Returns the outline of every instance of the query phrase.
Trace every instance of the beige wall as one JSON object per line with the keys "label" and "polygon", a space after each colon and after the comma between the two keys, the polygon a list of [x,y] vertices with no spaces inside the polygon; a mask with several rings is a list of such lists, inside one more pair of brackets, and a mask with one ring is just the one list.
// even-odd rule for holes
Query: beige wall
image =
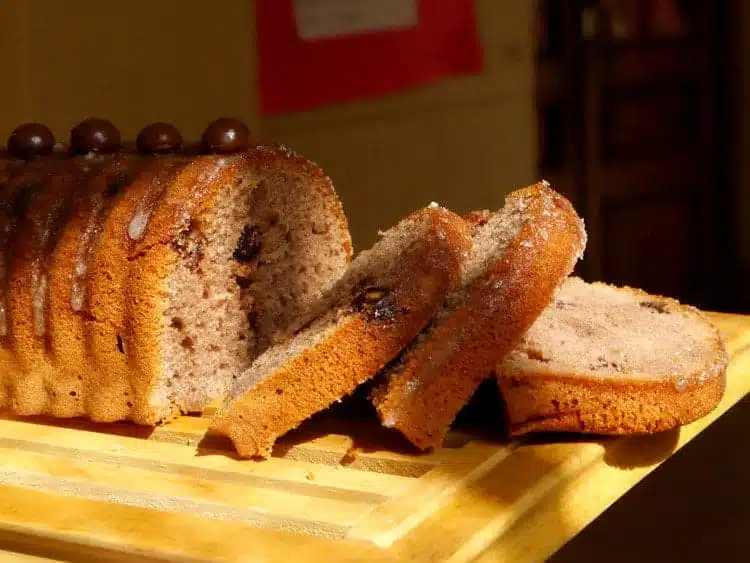
{"label": "beige wall", "polygon": [[378,228],[384,228],[414,207],[436,200],[463,212],[476,207],[498,207],[508,189],[534,180],[535,160],[531,26],[532,3],[527,0],[478,0],[478,10],[487,68],[481,76],[457,78],[379,100],[354,103],[270,119],[259,119],[256,108],[253,6],[251,0],[134,0],[124,3],[78,0],[74,3],[42,0],[5,0],[0,9],[0,52],[9,69],[9,85],[0,89],[0,138],[6,138],[16,123],[32,119],[48,122],[58,136],[66,136],[71,126],[89,114],[110,117],[130,139],[144,123],[158,119],[175,122],[187,137],[196,138],[206,123],[218,114],[241,115],[264,137],[281,141],[318,161],[333,178],[348,213],[357,247],[371,243]]}
{"label": "beige wall", "polygon": [[0,108],[0,138],[5,139],[17,122],[32,119],[48,123],[58,136],[66,137],[70,128],[88,115],[100,115],[113,119],[126,138],[133,138],[143,124],[157,119],[172,121],[190,138],[197,137],[207,122],[219,113],[238,115],[257,125],[254,78],[253,10],[251,2],[239,0],[129,0],[125,2],[104,2],[100,0],[77,0],[73,2],[42,0],[4,0],[0,5],[0,20],[15,36],[10,45],[10,58],[6,58],[3,44],[2,60],[11,62],[16,70],[0,90],[9,90],[17,96],[10,105]]}
{"label": "beige wall", "polygon": [[535,166],[535,130],[533,110],[533,67],[531,33],[532,2],[525,0],[504,1],[485,0],[478,2],[478,17],[486,58],[486,71],[480,76],[456,78],[381,100],[368,101],[319,110],[303,115],[294,115],[264,120],[264,132],[316,158],[334,179],[349,215],[356,243],[370,244],[378,228],[385,227],[410,209],[434,200],[462,212],[477,207],[498,207],[509,188],[533,181]]}
{"label": "beige wall", "polygon": [[3,62],[3,69],[0,80],[0,145],[4,142],[11,130],[10,125],[14,120],[27,113],[24,103],[23,91],[27,90],[27,86],[24,82],[23,61],[20,36],[22,32],[19,22],[19,12],[20,2],[10,2],[0,4],[0,58]]}

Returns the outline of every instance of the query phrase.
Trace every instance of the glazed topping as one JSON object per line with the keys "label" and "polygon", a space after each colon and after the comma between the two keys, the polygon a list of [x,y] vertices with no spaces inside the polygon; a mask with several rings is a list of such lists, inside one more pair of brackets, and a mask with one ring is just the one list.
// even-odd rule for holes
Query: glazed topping
{"label": "glazed topping", "polygon": [[51,278],[52,257],[60,237],[64,231],[75,203],[92,177],[98,175],[101,169],[98,163],[86,166],[74,163],[61,169],[45,183],[42,189],[37,192],[28,212],[28,221],[32,227],[30,245],[32,256],[31,275],[32,311],[35,335],[39,338],[45,338],[49,334],[50,320],[50,293],[49,282]]}
{"label": "glazed topping", "polygon": [[8,243],[15,228],[19,217],[27,212],[33,192],[37,189],[39,182],[16,182],[17,185],[9,187],[0,197],[0,337],[6,337],[8,330],[7,307],[8,277],[9,273],[8,262],[12,255]]}
{"label": "glazed topping", "polygon": [[128,225],[127,230],[128,238],[132,241],[137,241],[141,240],[145,233],[149,223],[150,218],[159,200],[169,185],[172,178],[186,165],[186,161],[178,159],[167,161],[158,167],[158,172],[148,180],[147,188],[140,196],[135,208],[135,211]]}
{"label": "glazed topping", "polygon": [[137,138],[136,143],[138,152],[145,155],[152,154],[162,154],[178,152],[182,145],[182,137],[178,129],[169,123],[157,122],[149,125],[142,129]]}
{"label": "glazed topping", "polygon": [[145,164],[146,160],[135,157],[124,157],[110,162],[110,166],[90,181],[87,189],[88,209],[88,220],[79,240],[73,272],[71,299],[71,306],[74,311],[80,311],[87,307],[88,289],[88,274],[92,258],[98,241],[113,205],[117,200],[116,195],[136,181],[137,174]]}
{"label": "glazed topping", "polygon": [[216,153],[223,154],[242,151],[247,148],[250,142],[250,132],[247,126],[240,120],[233,118],[219,118],[208,125],[202,136],[201,142],[204,153]]}
{"label": "glazed topping", "polygon": [[188,156],[197,156],[203,154],[203,149],[201,141],[192,140],[184,142],[182,147],[181,154]]}
{"label": "glazed topping", "polygon": [[7,144],[10,155],[17,159],[30,160],[38,156],[46,156],[52,154],[55,143],[54,136],[49,128],[42,124],[38,123],[27,123],[19,126],[13,131],[8,140]]}
{"label": "glazed topping", "polygon": [[88,118],[79,124],[71,131],[70,142],[72,150],[75,155],[85,155],[91,153],[104,154],[116,152],[121,148],[121,139],[120,134],[116,127],[108,120],[97,118]]}
{"label": "glazed topping", "polygon": [[65,142],[59,141],[54,144],[53,149],[53,153],[57,155],[64,156],[70,154],[70,145]]}

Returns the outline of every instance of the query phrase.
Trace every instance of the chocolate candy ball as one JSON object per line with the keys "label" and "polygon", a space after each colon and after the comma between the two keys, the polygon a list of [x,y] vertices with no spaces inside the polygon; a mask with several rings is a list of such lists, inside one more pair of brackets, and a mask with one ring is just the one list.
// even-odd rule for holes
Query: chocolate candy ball
{"label": "chocolate candy ball", "polygon": [[201,141],[203,152],[223,154],[242,151],[248,147],[250,142],[250,132],[247,126],[240,120],[233,118],[220,118],[209,124],[202,136]]}
{"label": "chocolate candy ball", "polygon": [[8,151],[12,157],[26,160],[30,160],[38,156],[44,156],[52,154],[55,142],[54,136],[48,127],[39,123],[27,123],[19,126],[13,131],[8,140],[7,145]]}
{"label": "chocolate candy ball", "polygon": [[181,134],[177,128],[170,124],[161,122],[157,122],[149,125],[142,129],[136,140],[136,146],[138,151],[142,154],[162,154],[178,152],[182,145],[182,138]]}
{"label": "chocolate candy ball", "polygon": [[108,120],[97,118],[88,118],[79,124],[71,131],[70,140],[71,149],[75,155],[83,155],[91,153],[104,154],[112,153],[121,149],[121,139],[120,134],[116,127]]}

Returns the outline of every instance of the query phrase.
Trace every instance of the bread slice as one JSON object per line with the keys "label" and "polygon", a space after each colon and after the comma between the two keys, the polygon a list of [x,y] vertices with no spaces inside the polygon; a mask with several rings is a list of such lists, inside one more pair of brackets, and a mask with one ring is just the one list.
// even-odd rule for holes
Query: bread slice
{"label": "bread slice", "polygon": [[664,431],[690,422],[710,412],[723,396],[728,358],[722,337],[701,311],[667,298],[650,295],[640,290],[596,283],[590,284],[572,276],[563,286],[552,305],[537,319],[522,341],[497,368],[496,374],[505,404],[510,433],[516,436],[535,431],[546,431],[609,434],[634,434]]}
{"label": "bread slice", "polygon": [[519,341],[523,334],[550,302],[555,291],[570,273],[585,247],[586,237],[584,225],[569,202],[543,182],[510,194],[500,212],[485,217],[476,223],[472,256],[464,269],[464,286],[449,295],[433,322],[385,374],[385,381],[372,393],[372,399],[383,425],[400,430],[416,447],[427,449],[439,446],[456,415],[491,370]]}
{"label": "bread slice", "polygon": [[375,375],[425,326],[448,292],[459,285],[461,268],[470,251],[471,239],[469,224],[450,211],[437,207],[429,207],[414,213],[386,232],[372,248],[356,256],[347,272],[309,317],[300,321],[291,338],[268,350],[242,375],[212,423],[212,431],[229,436],[242,457],[269,457],[276,439],[314,414],[354,391],[356,387]]}

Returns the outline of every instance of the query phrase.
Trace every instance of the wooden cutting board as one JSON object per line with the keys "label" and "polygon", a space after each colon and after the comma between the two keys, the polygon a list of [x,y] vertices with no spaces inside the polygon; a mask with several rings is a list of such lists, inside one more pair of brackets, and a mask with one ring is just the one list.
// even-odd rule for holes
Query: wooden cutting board
{"label": "wooden cutting board", "polygon": [[650,472],[750,392],[750,317],[717,314],[712,316],[726,337],[731,358],[726,395],[718,408],[708,416],[677,431],[649,437],[601,439],[566,438],[527,439],[509,443],[458,433],[452,433],[445,448],[426,455],[415,455],[391,434],[368,422],[321,419],[286,437],[269,462],[235,460],[229,442],[206,434],[207,418],[185,417],[157,429],[137,428],[129,424],[95,425],[82,421],[0,418],[0,559],[7,560],[200,561],[390,561],[539,561],[550,555]]}

